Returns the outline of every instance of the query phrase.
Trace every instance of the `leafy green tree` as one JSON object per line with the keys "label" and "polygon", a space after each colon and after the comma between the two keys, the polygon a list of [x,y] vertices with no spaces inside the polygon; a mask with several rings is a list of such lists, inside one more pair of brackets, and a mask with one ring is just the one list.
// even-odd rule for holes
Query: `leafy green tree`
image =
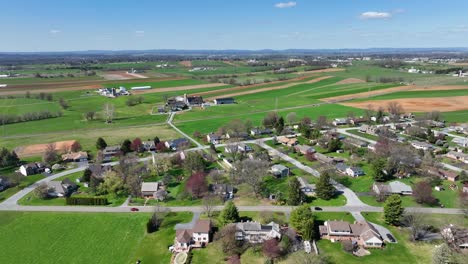
{"label": "leafy green tree", "polygon": [[443,243],[443,244],[435,248],[433,252],[432,259],[432,263],[435,264],[443,264],[454,263],[456,262],[451,262],[453,253],[449,246],[445,243]]}
{"label": "leafy green tree", "polygon": [[337,138],[333,138],[328,142],[328,146],[327,151],[330,152],[335,152],[341,148],[342,144],[342,142]]}
{"label": "leafy green tree", "polygon": [[293,228],[308,239],[315,237],[314,231],[315,229],[315,217],[312,212],[309,206],[305,204],[299,207],[298,207],[291,212],[290,219],[290,223]]}
{"label": "leafy green tree", "polygon": [[459,178],[460,182],[464,183],[468,183],[468,174],[464,171],[462,171],[459,176]]}
{"label": "leafy green tree", "polygon": [[187,153],[184,161],[183,162],[184,169],[190,174],[194,172],[200,172],[204,171],[205,165],[203,159],[201,155],[195,152],[190,152],[188,153]]}
{"label": "leafy green tree", "polygon": [[384,206],[384,214],[385,222],[388,224],[395,225],[399,225],[400,223],[401,218],[404,212],[404,209],[402,205],[402,201],[400,196],[396,194],[394,194],[387,198],[387,199]]}
{"label": "leafy green tree", "polygon": [[222,225],[226,225],[226,224],[238,222],[239,220],[240,219],[238,210],[234,203],[232,201],[228,201],[225,205],[224,209],[221,212],[219,217],[219,221]]}
{"label": "leafy green tree", "polygon": [[103,138],[99,137],[96,143],[96,148],[99,150],[103,150],[107,147],[107,143],[106,142]]}
{"label": "leafy green tree", "polygon": [[297,178],[295,177],[291,177],[290,179],[289,177],[288,188],[288,198],[287,203],[290,205],[294,205],[292,206],[299,205],[302,201],[302,193],[300,189],[300,184]]}
{"label": "leafy green tree", "polygon": [[387,162],[385,159],[381,158],[377,159],[376,159],[371,162],[371,170],[375,181],[382,182],[387,180],[387,176],[384,172],[387,164]]}
{"label": "leafy green tree", "polygon": [[159,144],[160,142],[160,141],[159,137],[155,136],[153,140],[155,145]]}
{"label": "leafy green tree", "polygon": [[116,172],[111,171],[105,172],[103,177],[105,181],[101,183],[98,187],[98,189],[99,193],[104,194],[108,194],[113,196],[116,197],[124,195],[126,193],[125,184],[122,178],[118,176]]}
{"label": "leafy green tree", "polygon": [[335,188],[331,183],[331,178],[328,172],[323,172],[320,177],[316,185],[316,191],[317,197],[325,200],[329,200],[334,197],[336,193],[336,189]]}
{"label": "leafy green tree", "polygon": [[120,151],[121,150],[123,154],[124,155],[128,153],[132,152],[132,147],[131,149],[132,143],[129,139],[126,139],[122,144]]}

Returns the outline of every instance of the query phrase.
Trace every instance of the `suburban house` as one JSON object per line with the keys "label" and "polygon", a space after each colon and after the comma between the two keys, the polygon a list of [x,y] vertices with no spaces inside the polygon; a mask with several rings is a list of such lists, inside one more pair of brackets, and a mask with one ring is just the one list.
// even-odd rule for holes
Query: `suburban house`
{"label": "suburban house", "polygon": [[468,147],[468,139],[466,138],[453,138],[452,143],[456,144],[461,147]]}
{"label": "suburban house", "polygon": [[141,193],[144,198],[155,198],[155,193],[158,191],[159,187],[159,183],[157,182],[143,182],[141,185]]}
{"label": "suburban house", "polygon": [[68,178],[66,178],[62,181],[51,181],[47,182],[48,191],[47,193],[49,197],[65,197],[71,195],[74,191],[78,189],[78,186]]}
{"label": "suburban house", "polygon": [[458,180],[458,174],[454,172],[434,167],[430,167],[427,171],[428,173],[435,176],[439,176],[441,178],[446,179],[449,181],[454,182]]}
{"label": "suburban house", "polygon": [[361,176],[365,175],[365,173],[362,168],[358,167],[348,167],[345,171],[348,176],[355,177]]}
{"label": "suburban house", "polygon": [[63,161],[66,162],[84,162],[88,160],[88,156],[87,152],[81,151],[79,152],[75,152],[64,154],[61,156]]}
{"label": "suburban house", "polygon": [[31,163],[25,164],[20,167],[20,173],[25,176],[27,176],[42,173],[46,171],[46,167],[45,164],[38,162],[33,162]]}
{"label": "suburban house", "polygon": [[174,248],[175,252],[188,252],[192,248],[198,248],[205,247],[209,242],[212,229],[211,222],[210,220],[197,220],[191,229],[180,229],[176,230],[176,234]]}
{"label": "suburban house", "polygon": [[90,164],[89,166],[89,170],[91,170],[93,176],[100,178],[102,177],[104,173],[108,171],[112,171],[112,166],[106,165],[94,164]]}
{"label": "suburban house", "polygon": [[165,142],[165,146],[169,149],[174,150],[174,151],[185,146],[187,147],[190,146],[190,143],[188,139],[184,138],[177,138],[179,139],[170,140]]}
{"label": "suburban house", "polygon": [[376,126],[363,125],[359,128],[359,132],[366,133],[372,135],[377,135],[378,127]]}
{"label": "suburban house", "polygon": [[304,155],[311,154],[309,153],[314,153],[317,151],[314,148],[306,145],[296,145],[295,148],[296,151]]}
{"label": "suburban house", "polygon": [[304,178],[300,177],[297,178],[300,184],[300,189],[303,194],[307,196],[315,196],[316,185],[314,184],[309,184]]}
{"label": "suburban house", "polygon": [[233,104],[235,103],[235,99],[233,98],[216,98],[214,101],[215,104],[218,105],[229,104]]}
{"label": "suburban house", "polygon": [[271,167],[271,173],[276,177],[285,177],[289,176],[290,172],[290,169],[287,167],[283,165],[279,164],[276,164]]}
{"label": "suburban house", "polygon": [[357,126],[358,125],[366,122],[367,120],[366,118],[360,117],[358,118],[350,118],[349,121],[350,124],[353,125]]}
{"label": "suburban house", "polygon": [[444,228],[441,232],[442,237],[450,244],[460,249],[460,250],[467,251],[468,249],[468,229],[464,228],[460,228],[450,224],[450,225]]}
{"label": "suburban house", "polygon": [[219,135],[214,133],[210,133],[206,135],[207,141],[210,143],[215,144],[219,144],[221,140],[222,137]]}
{"label": "suburban house", "polygon": [[349,166],[344,163],[337,163],[335,166],[336,170],[341,173],[344,174],[348,173],[346,172],[349,167]]}
{"label": "suburban house", "polygon": [[248,152],[252,151],[252,149],[249,145],[242,143],[241,142],[238,146],[238,151],[243,152]]}
{"label": "suburban house", "polygon": [[322,163],[339,163],[344,162],[344,159],[343,159],[339,157],[330,157],[321,153],[316,152],[314,155],[317,160]]}
{"label": "suburban house", "polygon": [[236,227],[236,240],[243,241],[256,244],[257,243],[262,243],[267,240],[275,238],[280,239],[281,237],[280,229],[279,225],[274,222],[270,222],[269,224],[263,225],[257,222],[239,222],[235,223]]}
{"label": "suburban house", "polygon": [[252,128],[250,132],[252,136],[268,135],[273,133],[274,132],[270,129],[266,128],[264,129],[254,128],[253,130]]}
{"label": "suburban house", "polygon": [[224,199],[232,199],[234,195],[234,190],[233,186],[226,184],[210,184],[209,189],[209,191],[213,194],[221,197]]}
{"label": "suburban house", "polygon": [[340,241],[351,241],[356,244],[365,248],[381,248],[384,243],[383,239],[375,227],[370,223],[366,221],[358,221],[353,224],[343,221],[326,221],[323,225],[319,226],[320,237],[323,239],[327,239],[333,242]]}
{"label": "suburban house", "polygon": [[142,146],[143,150],[148,151],[155,151],[156,149],[156,145],[154,141],[142,141]]}
{"label": "suburban house", "polygon": [[119,154],[120,154],[121,150],[121,146],[120,145],[117,145],[113,146],[107,146],[103,151],[103,155],[106,157],[110,157],[115,156]]}
{"label": "suburban house", "polygon": [[238,139],[247,139],[249,138],[249,134],[246,132],[229,132],[224,136],[229,139],[233,138]]}
{"label": "suburban house", "polygon": [[347,123],[348,123],[346,118],[337,118],[333,120],[332,123],[334,126],[347,125]]}
{"label": "suburban house", "polygon": [[451,151],[446,154],[447,157],[455,160],[463,162],[468,164],[468,154],[463,153],[461,152]]}
{"label": "suburban house", "polygon": [[296,138],[290,138],[283,136],[282,137],[278,137],[277,140],[280,143],[287,146],[294,146],[298,144],[298,142]]}
{"label": "suburban house", "polygon": [[367,142],[354,138],[350,137],[343,139],[343,142],[356,147],[360,148],[364,148],[368,146],[369,144]]}
{"label": "suburban house", "polygon": [[430,144],[425,142],[417,141],[412,141],[411,144],[414,148],[420,150],[420,149],[424,150],[428,150],[433,148],[434,147]]}
{"label": "suburban house", "polygon": [[393,194],[408,195],[412,195],[412,190],[411,186],[408,185],[399,181],[393,181],[388,184],[380,183],[375,182],[372,187],[373,191],[377,194],[389,195]]}

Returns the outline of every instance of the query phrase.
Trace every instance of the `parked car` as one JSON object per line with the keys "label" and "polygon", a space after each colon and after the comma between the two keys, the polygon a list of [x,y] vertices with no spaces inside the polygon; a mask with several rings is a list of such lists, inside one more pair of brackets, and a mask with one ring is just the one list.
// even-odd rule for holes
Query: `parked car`
{"label": "parked car", "polygon": [[140,210],[137,208],[131,208],[130,211],[135,212]]}
{"label": "parked car", "polygon": [[314,207],[314,210],[318,211],[322,211],[323,209],[320,207]]}
{"label": "parked car", "polygon": [[386,235],[390,242],[395,243],[396,241],[394,237],[390,234],[388,234]]}

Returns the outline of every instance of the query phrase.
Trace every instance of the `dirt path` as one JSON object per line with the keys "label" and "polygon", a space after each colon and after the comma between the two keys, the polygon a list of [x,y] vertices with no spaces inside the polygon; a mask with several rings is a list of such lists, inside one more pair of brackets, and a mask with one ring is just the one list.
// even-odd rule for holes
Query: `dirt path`
{"label": "dirt path", "polygon": [[345,79],[336,83],[337,84],[349,84],[362,83],[366,83],[366,81],[360,79],[354,78],[347,78],[349,79]]}
{"label": "dirt path", "polygon": [[436,109],[439,111],[444,112],[464,110],[468,110],[468,96],[459,96],[457,97],[449,97],[427,98],[405,98],[401,99],[381,100],[372,100],[361,102],[349,102],[341,103],[342,105],[354,107],[363,109],[367,109],[370,104],[376,109],[381,106],[386,108],[389,102],[396,102],[400,103],[404,110],[408,112],[428,112]]}
{"label": "dirt path", "polygon": [[[38,144],[34,145],[22,146],[15,148],[15,150],[16,154],[20,157],[30,156],[37,155],[44,153],[47,149],[48,148],[48,144]],[[53,142],[56,151],[60,153],[65,152],[70,149],[70,147],[77,141],[73,140],[69,140],[67,141]]]}
{"label": "dirt path", "polygon": [[[243,95],[252,94],[268,91],[278,90],[288,88],[296,85],[305,84],[309,84],[318,82],[332,77],[333,76],[324,76],[304,82],[296,82],[288,83],[283,85],[270,87],[262,88],[254,90],[251,90],[240,92],[228,94],[224,94],[223,97],[231,97]],[[216,98],[214,97],[213,98],[209,98],[206,100],[213,100]]]}

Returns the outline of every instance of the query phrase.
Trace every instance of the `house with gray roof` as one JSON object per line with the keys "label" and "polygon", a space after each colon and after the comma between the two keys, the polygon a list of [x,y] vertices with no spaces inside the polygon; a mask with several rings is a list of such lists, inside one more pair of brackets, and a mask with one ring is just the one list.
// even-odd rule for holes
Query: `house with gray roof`
{"label": "house with gray roof", "polygon": [[290,169],[287,167],[281,164],[276,164],[271,167],[271,173],[276,177],[285,177],[289,176],[290,172]]}
{"label": "house with gray roof", "polygon": [[235,223],[236,227],[236,240],[243,241],[256,244],[261,243],[267,240],[275,238],[280,239],[281,237],[280,228],[278,223],[272,222],[268,223],[270,224],[263,225],[257,222],[239,222]]}
{"label": "house with gray roof", "polygon": [[50,197],[64,197],[69,196],[75,191],[78,189],[78,186],[68,178],[66,178],[62,181],[51,181],[47,182],[48,191],[47,194]]}
{"label": "house with gray roof", "polygon": [[373,185],[372,190],[377,194],[390,195],[394,194],[407,195],[412,195],[412,190],[411,186],[399,181],[393,181],[388,184],[375,182]]}
{"label": "house with gray roof", "polygon": [[333,242],[342,241],[351,241],[356,244],[365,248],[380,248],[384,245],[384,241],[377,229],[370,223],[366,221],[358,221],[353,224],[343,221],[326,221],[323,225],[319,226],[320,237],[323,239],[327,239]]}

